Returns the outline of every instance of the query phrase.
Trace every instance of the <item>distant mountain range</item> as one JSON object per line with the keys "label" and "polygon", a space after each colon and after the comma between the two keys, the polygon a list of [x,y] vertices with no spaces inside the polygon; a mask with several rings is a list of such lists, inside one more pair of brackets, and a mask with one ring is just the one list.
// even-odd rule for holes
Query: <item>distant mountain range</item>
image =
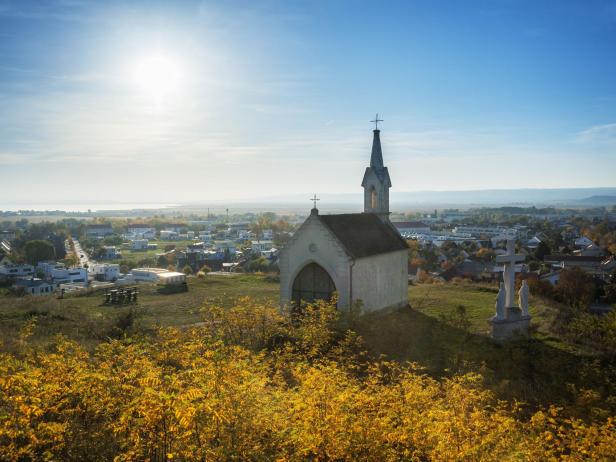
{"label": "distant mountain range", "polygon": [[596,196],[592,196],[581,200],[580,202],[586,203],[594,205],[609,205],[616,204],[616,195],[598,195]]}
{"label": "distant mountain range", "polygon": [[[391,192],[390,199],[393,208],[398,208],[406,206],[425,207],[440,206],[502,206],[506,205],[525,206],[536,206],[587,207],[616,205],[616,187],[607,187],[603,188],[569,188],[547,189],[536,188],[520,189],[500,189],[456,191],[439,191]],[[322,199],[318,204],[326,209],[329,205],[334,207],[346,204],[353,204],[361,206],[363,199],[361,191],[354,194],[347,193],[337,194],[322,193],[318,196]],[[241,202],[246,203],[275,204],[291,204],[307,202],[312,193],[285,195],[255,199]]]}

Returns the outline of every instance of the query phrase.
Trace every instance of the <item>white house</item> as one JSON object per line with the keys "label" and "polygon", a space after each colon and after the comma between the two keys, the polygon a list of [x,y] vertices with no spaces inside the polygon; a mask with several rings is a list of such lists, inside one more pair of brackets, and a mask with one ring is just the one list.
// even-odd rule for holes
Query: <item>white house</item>
{"label": "white house", "polygon": [[534,236],[534,237],[528,240],[525,244],[525,245],[527,248],[532,250],[537,248],[542,241],[538,236]]}
{"label": "white house", "polygon": [[121,254],[117,249],[115,246],[103,246],[102,249],[102,254],[101,258],[106,259],[114,259],[121,258]]}
{"label": "white house", "polygon": [[200,240],[204,242],[205,243],[209,243],[212,241],[212,237],[210,232],[208,231],[201,231],[198,236]]}
{"label": "white house", "polygon": [[34,266],[27,264],[6,264],[0,266],[0,275],[6,279],[25,278],[34,276]]}
{"label": "white house", "polygon": [[146,239],[136,239],[131,241],[131,250],[135,250],[140,251],[149,249],[148,248],[148,240]]}
{"label": "white house", "polygon": [[263,252],[271,250],[273,246],[273,242],[271,241],[252,241],[251,244],[251,249],[252,253],[260,254]]}
{"label": "white house", "polygon": [[53,283],[43,280],[36,278],[30,278],[28,279],[19,279],[14,283],[13,287],[18,288],[23,288],[24,292],[27,294],[35,296],[51,295],[55,290],[57,286]]}
{"label": "white house", "polygon": [[173,231],[179,234],[183,232],[188,227],[184,224],[178,223],[174,223],[170,224],[164,225],[163,229],[167,231]]}
{"label": "white house", "polygon": [[114,233],[113,229],[110,224],[90,224],[86,226],[86,236],[89,237],[101,238],[106,236],[113,235]]}
{"label": "white house", "polygon": [[576,250],[572,253],[575,255],[586,256],[590,256],[601,257],[605,255],[605,253],[602,248],[597,245],[593,243],[591,243],[591,244],[581,249],[577,250]]}
{"label": "white house", "polygon": [[162,230],[160,233],[160,239],[163,240],[177,240],[179,236],[179,232],[172,230]]}
{"label": "white house", "polygon": [[186,280],[186,274],[167,270],[159,268],[136,268],[130,271],[135,282],[160,282],[167,285],[184,283]]}
{"label": "white house", "polygon": [[156,229],[150,225],[139,223],[135,223],[127,225],[127,230],[128,234],[134,236],[135,238],[148,239],[155,239],[156,235]]}
{"label": "white house", "polygon": [[63,268],[59,269],[54,269],[51,274],[53,282],[57,284],[66,283],[78,284],[82,284],[87,285],[88,281],[88,270],[85,268]]}
{"label": "white house", "polygon": [[484,237],[482,236],[498,238],[501,240],[506,240],[517,239],[519,231],[515,228],[509,228],[497,226],[491,227],[467,226],[458,226],[453,229],[454,234],[461,234],[470,235],[476,237]]}
{"label": "white house", "polygon": [[226,252],[228,251],[230,255],[235,255],[236,253],[236,246],[233,242],[229,241],[220,241],[215,244],[216,251],[221,252]]}
{"label": "white house", "polygon": [[89,270],[94,279],[98,281],[105,281],[112,282],[117,280],[119,276],[120,272],[120,268],[118,264],[95,263],[90,265]]}
{"label": "white house", "polygon": [[418,221],[407,221],[405,222],[394,222],[392,223],[396,228],[401,235],[422,234],[426,234],[430,233],[430,226],[422,222]]}
{"label": "white house", "polygon": [[583,248],[587,247],[592,244],[594,244],[592,240],[585,236],[581,236],[574,241],[574,246],[579,248]]}
{"label": "white house", "polygon": [[16,235],[15,231],[11,230],[4,230],[0,231],[0,241],[5,240],[9,242],[9,243],[15,239]]}
{"label": "white house", "polygon": [[41,261],[37,263],[36,269],[37,273],[43,274],[43,277],[48,279],[53,278],[53,272],[56,270],[61,270],[65,269],[65,265],[63,263],[54,261]]}
{"label": "white house", "polygon": [[408,305],[408,246],[389,220],[389,189],[391,185],[388,170],[383,164],[379,132],[378,128],[374,133],[370,165],[366,169],[362,183],[364,190],[364,213],[332,215],[320,215],[316,207],[280,253],[279,261],[280,271],[280,302],[283,307],[321,299],[331,299],[335,292],[338,298],[338,309],[346,309],[359,303],[366,312],[391,307],[402,307]]}

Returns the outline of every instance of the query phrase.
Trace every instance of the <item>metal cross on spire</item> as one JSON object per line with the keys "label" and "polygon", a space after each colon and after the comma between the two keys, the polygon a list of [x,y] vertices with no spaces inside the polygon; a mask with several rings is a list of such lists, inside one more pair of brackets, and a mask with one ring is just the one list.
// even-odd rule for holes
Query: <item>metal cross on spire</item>
{"label": "metal cross on spire", "polygon": [[316,202],[320,200],[319,197],[318,199],[315,192],[313,199],[312,197],[310,200],[313,201],[314,207],[312,207],[316,209]]}
{"label": "metal cross on spire", "polygon": [[378,112],[375,117],[375,118],[376,119],[369,122],[375,123],[375,129],[378,130],[378,122],[382,122],[384,120],[379,118]]}

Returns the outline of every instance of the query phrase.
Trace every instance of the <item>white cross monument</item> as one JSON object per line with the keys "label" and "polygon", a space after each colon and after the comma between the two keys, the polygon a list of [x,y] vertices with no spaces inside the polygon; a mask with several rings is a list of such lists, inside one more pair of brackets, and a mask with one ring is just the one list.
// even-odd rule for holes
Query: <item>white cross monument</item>
{"label": "white cross monument", "polygon": [[[525,261],[525,255],[515,254],[515,240],[507,240],[507,254],[496,257],[496,263],[503,263],[503,283],[496,298],[496,315],[489,321],[491,325],[491,334],[494,339],[498,341],[504,341],[511,337],[516,332],[523,335],[527,335],[530,322],[530,317],[528,314],[528,306],[518,307],[516,303],[515,290],[515,268],[516,264]],[[528,299],[527,292],[527,285],[520,290],[524,291],[525,297],[520,297],[526,304]]]}

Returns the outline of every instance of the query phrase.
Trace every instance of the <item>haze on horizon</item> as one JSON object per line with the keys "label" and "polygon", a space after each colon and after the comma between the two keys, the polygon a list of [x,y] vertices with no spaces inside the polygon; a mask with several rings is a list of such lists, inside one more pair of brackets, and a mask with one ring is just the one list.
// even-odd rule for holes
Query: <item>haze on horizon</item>
{"label": "haze on horizon", "polygon": [[575,2],[525,1],[308,1],[134,1],[0,0],[0,203],[57,202],[203,203],[302,193],[358,193],[363,171],[369,160],[372,135],[370,121],[377,110],[383,116],[382,139],[385,162],[392,174],[393,192],[437,190],[444,191],[522,188],[616,187],[616,1],[610,0]]}

